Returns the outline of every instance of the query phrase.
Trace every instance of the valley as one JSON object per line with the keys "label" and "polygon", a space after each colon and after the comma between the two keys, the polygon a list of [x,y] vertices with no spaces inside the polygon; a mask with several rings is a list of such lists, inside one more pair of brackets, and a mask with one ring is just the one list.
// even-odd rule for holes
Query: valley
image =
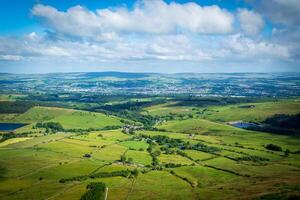
{"label": "valley", "polygon": [[70,102],[62,100],[58,101],[41,101],[21,99],[29,95],[24,93],[17,100],[2,96],[5,100],[0,102],[3,111],[0,116],[1,123],[26,123],[27,125],[14,130],[1,132],[0,153],[0,199],[84,199],[86,195],[99,191],[99,198],[117,199],[251,199],[291,199],[299,197],[300,151],[299,129],[285,127],[281,133],[264,132],[233,127],[229,122],[237,121],[260,124],[276,114],[294,116],[300,112],[300,98],[275,98],[253,98],[249,99],[233,97],[222,98],[210,97],[175,97],[156,96],[141,97],[129,96],[125,99],[117,96],[105,97],[107,102],[102,102],[97,105],[93,102],[83,103],[79,100]]}

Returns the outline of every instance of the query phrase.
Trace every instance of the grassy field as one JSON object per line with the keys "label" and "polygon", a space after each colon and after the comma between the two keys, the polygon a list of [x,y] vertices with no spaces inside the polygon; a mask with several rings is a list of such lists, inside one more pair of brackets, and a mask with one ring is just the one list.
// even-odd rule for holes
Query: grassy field
{"label": "grassy field", "polygon": [[204,112],[203,117],[210,120],[215,121],[226,122],[235,121],[256,122],[260,122],[264,120],[268,117],[270,117],[276,114],[295,114],[299,113],[300,107],[300,99],[295,99],[293,100],[281,100],[273,102],[255,103],[247,104],[243,104],[223,106],[210,107]]}
{"label": "grassy field", "polygon": [[184,120],[174,120],[158,126],[159,129],[164,129],[171,132],[185,133],[196,134],[203,134],[207,133],[212,132],[212,134],[218,134],[219,132],[228,131],[233,131],[236,129],[234,128],[226,125],[213,122],[207,120],[199,119],[188,119]]}
{"label": "grassy field", "polygon": [[118,126],[122,125],[119,118],[114,116],[110,116],[100,113],[95,113],[91,112],[60,108],[52,107],[34,107],[22,114],[1,114],[0,119],[6,122],[10,122],[27,123],[29,124],[39,122],[45,122],[49,121],[58,122],[66,129],[78,129],[99,128],[103,128],[107,126]]}
{"label": "grassy field", "polygon": [[172,102],[174,103],[168,103],[156,105],[145,108],[143,113],[148,114],[152,116],[164,116],[170,114],[184,114],[193,113],[193,108],[195,107],[188,107],[180,106],[176,106],[176,102]]}
{"label": "grassy field", "polygon": [[146,142],[142,141],[125,141],[121,143],[120,144],[134,150],[145,150],[147,149],[149,145]]}
{"label": "grassy field", "polygon": [[[161,199],[166,200],[193,199],[197,200],[216,199],[237,199],[241,200],[278,199],[282,200],[292,198],[296,199],[300,197],[300,141],[299,136],[292,136],[251,131],[237,128],[227,125],[223,122],[240,120],[247,121],[260,121],[277,113],[284,113],[291,114],[300,113],[299,101],[293,100],[284,100],[276,102],[251,103],[254,107],[249,108],[239,107],[244,104],[208,107],[200,116],[193,108],[182,107],[175,107],[171,104],[162,104],[149,107],[142,111],[144,115],[163,116],[171,112],[181,114],[192,114],[193,118],[175,119],[161,123],[151,130],[138,130],[130,134],[123,133],[122,129],[108,130],[99,130],[106,126],[122,126],[121,118],[98,113],[68,109],[48,107],[34,107],[22,114],[0,115],[1,122],[7,121],[28,123],[29,125],[14,131],[17,136],[0,142],[0,199],[7,200],[27,199],[42,200],[79,199],[86,191],[86,186],[92,182],[104,182],[108,188],[108,200],[120,200]],[[38,122],[59,122],[66,129],[77,129],[77,131],[62,131],[47,134],[43,128],[35,129],[34,125]],[[283,151],[272,151],[264,147],[271,143],[281,147]],[[117,173],[127,171],[132,172],[137,169],[137,175],[122,176]],[[111,177],[96,177],[97,174],[111,175]],[[97,127],[97,131],[79,130]],[[201,144],[201,148],[191,148]],[[195,110],[203,110],[202,107]]]}

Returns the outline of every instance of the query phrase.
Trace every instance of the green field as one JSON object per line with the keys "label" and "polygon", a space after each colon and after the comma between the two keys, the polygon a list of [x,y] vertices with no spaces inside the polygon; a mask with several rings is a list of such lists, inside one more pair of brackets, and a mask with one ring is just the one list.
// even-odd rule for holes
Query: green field
{"label": "green field", "polygon": [[[210,107],[204,112],[203,117],[207,119],[215,121],[228,122],[233,121],[260,122],[267,118],[272,116],[276,114],[298,114],[300,107],[300,99],[295,99],[293,100],[281,100],[273,102],[253,103],[233,105],[226,106],[222,106]],[[255,106],[248,108],[242,106],[250,106]]]}
{"label": "green field", "polygon": [[176,102],[172,102],[174,103],[168,103],[156,105],[145,108],[144,114],[145,113],[146,113],[153,116],[162,116],[170,114],[187,114],[192,112],[193,108],[194,107],[190,107],[176,106]]}
{"label": "green field", "polygon": [[95,113],[91,112],[60,108],[52,107],[34,107],[22,114],[14,115],[12,114],[0,116],[5,122],[11,122],[26,123],[31,124],[31,123],[52,121],[61,123],[64,128],[69,129],[78,129],[99,128],[103,128],[107,126],[118,126],[122,125],[119,118],[113,116],[109,116],[101,113]]}
{"label": "green field", "polygon": [[[160,122],[149,129],[138,129],[129,134],[122,130],[123,121],[121,116],[107,115],[102,113],[52,107],[33,107],[24,113],[0,115],[1,122],[28,123],[28,125],[10,133],[2,132],[13,136],[0,142],[0,199],[7,200],[29,199],[40,200],[48,199],[55,200],[64,199],[68,200],[79,199],[87,191],[86,186],[93,182],[104,182],[108,190],[108,200],[119,200],[162,199],[166,200],[193,199],[197,200],[218,199],[239,199],[248,200],[271,199],[275,196],[282,200],[292,198],[296,199],[300,197],[300,141],[299,136],[282,134],[277,134],[246,130],[229,126],[224,122],[235,121],[254,121],[259,122],[270,116],[281,113],[290,114],[300,113],[299,100],[281,100],[274,102],[251,103],[254,107],[239,107],[247,104],[239,104],[220,106],[208,106],[205,111],[203,107],[174,106],[174,102],[150,106],[140,110],[143,116],[147,115],[162,117],[171,113],[182,114],[183,118],[176,118],[168,120],[158,118]],[[47,132],[45,128],[35,128],[37,122],[56,122],[62,125],[63,130]],[[282,151],[274,151],[266,148],[266,144],[273,144],[281,147]],[[130,175],[123,176],[121,172],[129,172]],[[185,117],[189,113],[193,117]],[[9,96],[3,96],[5,101]]]}

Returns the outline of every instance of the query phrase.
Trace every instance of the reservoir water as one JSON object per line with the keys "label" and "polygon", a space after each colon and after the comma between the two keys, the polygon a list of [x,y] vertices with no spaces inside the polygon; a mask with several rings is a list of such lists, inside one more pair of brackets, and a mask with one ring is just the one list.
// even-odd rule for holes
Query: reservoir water
{"label": "reservoir water", "polygon": [[12,131],[19,128],[24,126],[28,124],[18,123],[0,123],[0,131]]}
{"label": "reservoir water", "polygon": [[244,128],[244,129],[252,127],[257,127],[258,125],[253,123],[245,122],[236,122],[229,124],[231,125],[238,128]]}

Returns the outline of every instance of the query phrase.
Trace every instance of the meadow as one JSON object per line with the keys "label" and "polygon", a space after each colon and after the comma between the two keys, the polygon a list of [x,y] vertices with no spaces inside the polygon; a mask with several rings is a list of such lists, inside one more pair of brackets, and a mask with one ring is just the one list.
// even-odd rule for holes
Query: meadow
{"label": "meadow", "polygon": [[[146,106],[139,110],[134,110],[142,120],[154,120],[152,127],[142,127],[143,121],[133,121],[137,118],[123,118],[122,112],[108,113],[54,107],[34,106],[22,113],[0,114],[1,122],[24,123],[28,125],[13,131],[1,133],[2,138],[0,144],[0,199],[7,200],[27,199],[68,200],[81,199],[85,195],[95,192],[92,187],[104,187],[103,192],[107,191],[107,200],[113,200],[164,199],[168,200],[189,199],[205,200],[210,199],[251,199],[255,200],[270,199],[300,199],[300,135],[277,134],[241,129],[229,125],[228,122],[236,121],[255,122],[259,123],[267,118],[276,114],[287,114],[292,115],[300,113],[300,99],[230,104],[228,105],[180,106],[177,101],[170,100],[166,103]],[[15,101],[23,96],[5,96],[0,97],[5,100]],[[266,148],[269,144],[276,145],[280,150]],[[105,199],[102,192],[98,199]],[[42,126],[36,125],[42,122]]]}

